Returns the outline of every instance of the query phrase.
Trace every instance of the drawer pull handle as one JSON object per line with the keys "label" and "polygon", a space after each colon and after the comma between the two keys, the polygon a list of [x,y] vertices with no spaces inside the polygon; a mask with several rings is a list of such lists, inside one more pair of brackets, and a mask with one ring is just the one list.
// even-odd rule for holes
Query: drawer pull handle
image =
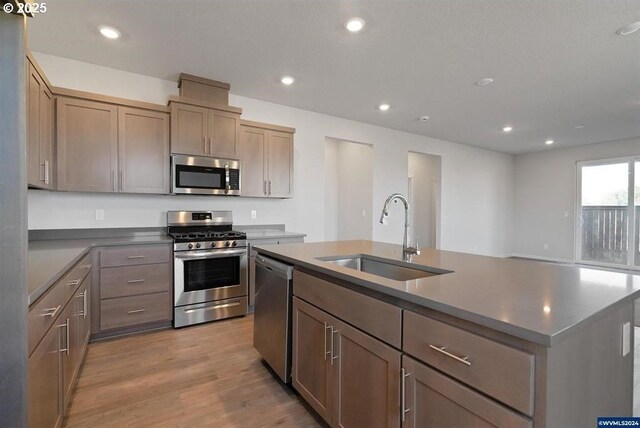
{"label": "drawer pull handle", "polygon": [[134,280],[128,280],[127,283],[131,284],[138,283],[142,283],[146,281],[145,279],[138,279]]}
{"label": "drawer pull handle", "polygon": [[136,255],[134,256],[128,256],[127,259],[141,259],[146,258],[146,256],[140,255]]}
{"label": "drawer pull handle", "polygon": [[136,310],[128,311],[129,316],[130,315],[135,314],[142,313],[146,311],[146,309],[140,309]]}
{"label": "drawer pull handle", "polygon": [[435,346],[430,344],[429,347],[435,351],[436,351],[442,354],[459,362],[468,366],[472,366],[470,361],[468,361],[469,356],[461,357],[457,356],[446,351],[444,346],[440,347]]}
{"label": "drawer pull handle", "polygon": [[55,308],[50,308],[45,310],[46,312],[41,315],[44,317],[48,317],[55,318],[55,316],[60,309],[62,307],[59,305]]}
{"label": "drawer pull handle", "polygon": [[79,279],[75,280],[69,281],[67,285],[71,286],[75,286],[79,284],[81,281],[82,280]]}

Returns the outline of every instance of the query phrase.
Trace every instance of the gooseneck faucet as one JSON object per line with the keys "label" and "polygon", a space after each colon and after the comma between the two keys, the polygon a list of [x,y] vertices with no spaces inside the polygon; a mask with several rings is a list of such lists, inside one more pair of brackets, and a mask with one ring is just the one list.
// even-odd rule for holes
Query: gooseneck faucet
{"label": "gooseneck faucet", "polygon": [[409,226],[408,217],[410,206],[408,201],[405,196],[399,193],[392,193],[386,200],[383,207],[380,218],[380,223],[384,224],[385,219],[389,214],[388,209],[389,205],[392,201],[397,203],[398,200],[402,201],[405,209],[405,221],[404,225],[403,248],[403,260],[408,261],[412,255],[420,255],[420,250],[416,247],[410,247],[408,243],[408,234]]}

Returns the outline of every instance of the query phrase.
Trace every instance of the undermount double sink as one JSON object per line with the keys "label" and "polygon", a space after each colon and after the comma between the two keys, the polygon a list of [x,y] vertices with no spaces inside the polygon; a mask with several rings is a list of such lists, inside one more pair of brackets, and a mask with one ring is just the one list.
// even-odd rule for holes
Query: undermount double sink
{"label": "undermount double sink", "polygon": [[451,271],[389,259],[360,254],[360,255],[320,257],[316,259],[329,263],[397,281],[406,281],[419,279],[442,274],[450,273]]}

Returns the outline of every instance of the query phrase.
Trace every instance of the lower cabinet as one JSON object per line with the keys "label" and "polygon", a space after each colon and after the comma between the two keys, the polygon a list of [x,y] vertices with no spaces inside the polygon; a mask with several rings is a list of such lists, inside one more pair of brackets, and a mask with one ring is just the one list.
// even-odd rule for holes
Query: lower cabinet
{"label": "lower cabinet", "polygon": [[464,427],[487,428],[492,427],[529,428],[533,426],[531,420],[507,408],[452,379],[405,355],[402,357],[403,377],[402,385],[404,397],[402,405],[403,428],[458,427]]}
{"label": "lower cabinet", "polygon": [[[64,415],[72,397],[74,385],[80,370],[89,338],[89,315],[88,294],[90,287],[91,275],[87,274],[79,286],[74,282],[63,281],[53,286],[47,293],[54,293],[58,296],[67,295],[66,287],[77,285],[74,295],[60,302],[60,307],[64,306],[56,317],[57,309],[43,316],[55,316],[51,326],[36,346],[28,361],[28,410],[29,427],[38,428],[59,427],[62,423]],[[64,292],[58,292],[57,288],[63,288]],[[32,310],[38,310],[37,303]]]}
{"label": "lower cabinet", "polygon": [[400,367],[401,353],[393,348],[337,319],[323,311],[299,299],[294,297],[293,310],[293,385],[303,397],[331,426],[348,428],[365,427],[399,427],[400,385]]}

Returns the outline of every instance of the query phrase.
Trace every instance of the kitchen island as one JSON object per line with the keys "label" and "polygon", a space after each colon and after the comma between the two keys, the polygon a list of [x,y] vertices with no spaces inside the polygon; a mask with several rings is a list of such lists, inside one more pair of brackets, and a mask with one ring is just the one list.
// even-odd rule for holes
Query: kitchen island
{"label": "kitchen island", "polygon": [[[518,426],[553,427],[594,426],[598,416],[631,416],[633,405],[633,301],[640,296],[640,276],[580,267],[574,267],[426,249],[408,263],[403,261],[402,246],[365,240],[256,247],[260,254],[294,265],[292,330],[293,338],[292,365],[294,389],[332,426]],[[405,273],[387,273],[366,267],[367,263],[418,274],[416,279],[398,280]]]}

